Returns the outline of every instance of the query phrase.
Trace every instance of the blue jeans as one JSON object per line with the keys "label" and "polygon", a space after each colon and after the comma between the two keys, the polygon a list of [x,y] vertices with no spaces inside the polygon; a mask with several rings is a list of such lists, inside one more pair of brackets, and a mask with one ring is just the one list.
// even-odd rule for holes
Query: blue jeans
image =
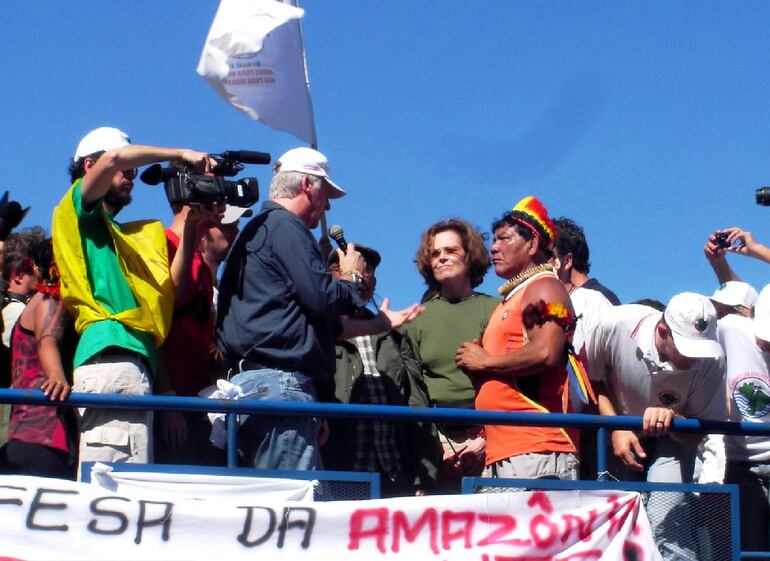
{"label": "blue jeans", "polygon": [[[319,426],[318,419],[310,417],[276,417],[261,415],[239,415],[238,448],[246,462],[260,469],[318,470],[322,468],[317,442]],[[317,401],[315,388],[312,379],[300,372],[289,372],[273,369],[260,369],[242,372],[230,378],[230,382],[240,386],[244,394],[243,399],[312,402]]]}

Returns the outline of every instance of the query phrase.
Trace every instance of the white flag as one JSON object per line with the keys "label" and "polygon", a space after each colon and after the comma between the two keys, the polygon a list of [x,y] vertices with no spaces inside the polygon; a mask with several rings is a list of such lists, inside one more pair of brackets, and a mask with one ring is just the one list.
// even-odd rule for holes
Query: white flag
{"label": "white flag", "polygon": [[197,72],[234,107],[272,128],[288,132],[314,146],[317,142],[305,62],[303,43],[299,20],[305,12],[290,1],[284,3],[278,0],[221,0],[201,55]]}

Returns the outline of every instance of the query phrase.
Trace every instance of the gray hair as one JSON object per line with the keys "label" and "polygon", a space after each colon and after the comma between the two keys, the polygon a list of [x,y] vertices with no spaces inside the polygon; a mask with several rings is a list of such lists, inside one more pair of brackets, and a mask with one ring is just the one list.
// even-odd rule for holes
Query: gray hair
{"label": "gray hair", "polygon": [[278,171],[273,177],[270,184],[270,199],[273,200],[280,198],[286,198],[290,199],[299,195],[302,178],[305,176],[309,177],[313,183],[313,188],[318,190],[321,186],[322,178],[301,172],[291,171],[282,172]]}

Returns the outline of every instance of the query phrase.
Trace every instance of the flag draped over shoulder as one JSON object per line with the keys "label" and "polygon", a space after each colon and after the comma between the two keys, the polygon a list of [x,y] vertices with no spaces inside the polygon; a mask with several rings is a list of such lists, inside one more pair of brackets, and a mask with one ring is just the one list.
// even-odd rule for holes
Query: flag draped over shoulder
{"label": "flag draped over shoulder", "polygon": [[155,221],[141,221],[125,223],[118,229],[108,221],[108,226],[120,267],[139,306],[116,313],[111,313],[94,298],[88,276],[82,242],[72,195],[73,185],[54,210],[52,223],[55,260],[61,274],[61,292],[62,300],[75,318],[75,330],[81,335],[90,324],[107,319],[113,319],[131,328],[152,335],[157,346],[161,345],[169,331],[173,315],[174,287],[170,276],[166,237],[162,223]]}
{"label": "flag draped over shoulder", "polygon": [[286,3],[276,0],[221,0],[202,52],[197,71],[221,95],[234,107],[272,128],[288,132],[314,146],[316,142],[315,126],[308,84],[301,30],[299,20],[305,12],[292,2]]}

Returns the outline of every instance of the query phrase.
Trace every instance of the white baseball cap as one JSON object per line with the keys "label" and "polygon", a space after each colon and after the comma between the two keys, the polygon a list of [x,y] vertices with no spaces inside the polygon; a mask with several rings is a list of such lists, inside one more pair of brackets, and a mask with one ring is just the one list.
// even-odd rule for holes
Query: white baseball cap
{"label": "white baseball cap", "polygon": [[696,358],[720,358],[723,354],[722,348],[717,339],[717,314],[714,306],[707,297],[695,293],[685,292],[676,295],[671,299],[664,312],[664,319],[670,330],[677,350],[685,357]]}
{"label": "white baseball cap", "polygon": [[770,342],[770,285],[766,285],[760,292],[755,304],[753,321],[754,329],[754,333],[756,337],[764,341]]}
{"label": "white baseball cap", "polygon": [[331,187],[329,195],[329,199],[335,199],[343,196],[347,193],[331,180],[328,159],[321,153],[313,149],[305,147],[299,147],[288,151],[281,156],[276,163],[276,173],[292,171],[299,172],[324,178]]}
{"label": "white baseball cap", "polygon": [[73,161],[77,161],[82,158],[97,152],[110,150],[123,147],[132,143],[127,134],[116,128],[110,127],[100,127],[89,132],[80,142],[73,157]]}
{"label": "white baseball cap", "polygon": [[235,223],[242,217],[249,217],[253,215],[252,209],[248,208],[230,205],[227,205],[224,215],[221,221],[221,224],[226,225]]}
{"label": "white baseball cap", "polygon": [[758,297],[758,293],[752,286],[747,283],[739,281],[729,281],[720,285],[710,298],[712,301],[733,307],[740,306],[749,309],[753,309]]}

